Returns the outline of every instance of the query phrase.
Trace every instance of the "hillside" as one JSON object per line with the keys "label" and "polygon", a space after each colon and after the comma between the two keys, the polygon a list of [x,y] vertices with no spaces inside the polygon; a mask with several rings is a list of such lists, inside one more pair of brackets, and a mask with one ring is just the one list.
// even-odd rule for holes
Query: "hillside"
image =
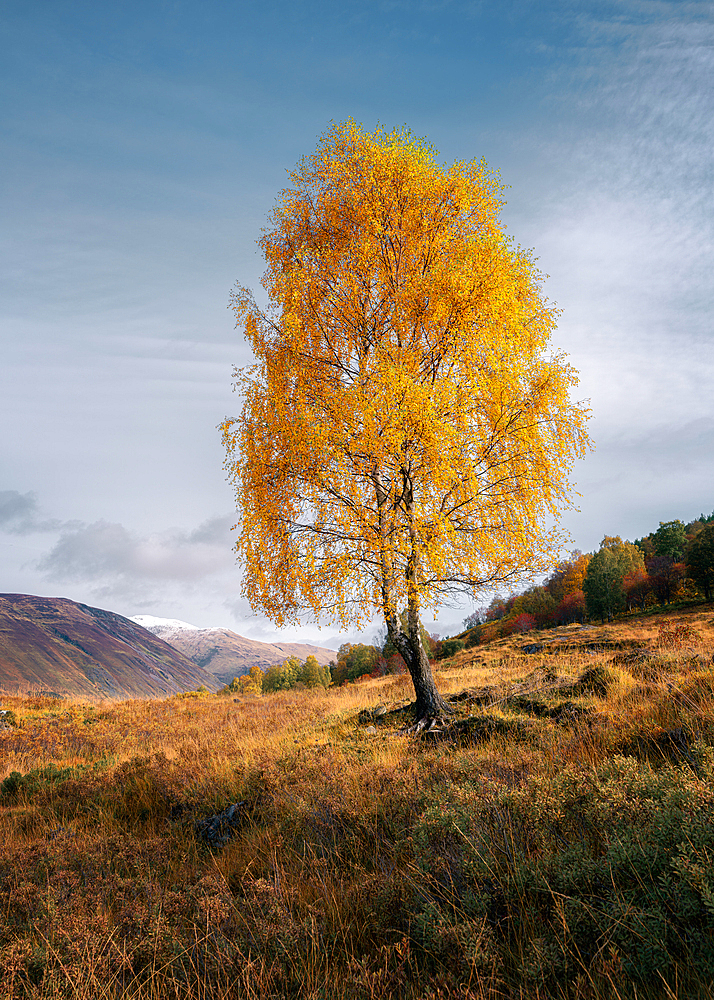
{"label": "hillside", "polygon": [[[697,604],[669,613],[659,608],[657,612],[623,616],[610,623],[577,623],[528,631],[493,640],[458,653],[455,661],[462,667],[472,663],[486,665],[508,655],[518,655],[524,652],[528,655],[539,653],[546,657],[568,653],[602,654],[638,650],[653,650],[657,648],[662,626],[669,630],[691,630],[705,648],[714,650],[714,610],[711,605]],[[468,642],[470,630],[468,629],[454,637]]]}
{"label": "hillside", "polygon": [[303,643],[265,643],[248,639],[226,628],[200,628],[181,621],[138,615],[131,619],[161,638],[205,670],[209,671],[221,684],[228,684],[235,677],[246,674],[254,664],[264,670],[274,664],[281,663],[287,658],[294,656],[303,661],[312,654],[320,664],[326,664],[336,658],[336,651],[327,648]]}
{"label": "hillside", "polygon": [[158,637],[134,622],[120,615],[62,598],[48,598],[18,594],[1,594],[0,599],[0,688],[10,692],[47,691],[72,697],[146,698],[162,696],[196,688],[202,684],[213,691],[217,686],[213,676]]}

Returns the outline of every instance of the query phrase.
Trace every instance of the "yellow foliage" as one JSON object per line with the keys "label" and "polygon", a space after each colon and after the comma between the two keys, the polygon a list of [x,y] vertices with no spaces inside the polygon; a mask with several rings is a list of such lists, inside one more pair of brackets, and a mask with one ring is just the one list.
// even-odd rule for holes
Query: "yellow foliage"
{"label": "yellow foliage", "polygon": [[236,388],[245,396],[241,415],[222,424],[228,475],[235,486],[240,516],[237,550],[244,568],[244,593],[281,626],[307,608],[343,624],[363,621],[379,610],[393,621],[400,608],[435,606],[446,591],[513,579],[549,568],[565,540],[557,525],[562,510],[570,505],[569,470],[588,445],[585,408],[568,397],[578,378],[561,354],[547,352],[558,311],[544,299],[534,257],[507,238],[497,216],[503,202],[501,181],[483,162],[457,162],[447,169],[437,164],[434,151],[405,131],[369,133],[351,121],[329,128],[312,156],[301,161],[279,198],[260,243],[268,265],[262,281],[271,308],[260,310],[247,288],[236,288],[232,299],[236,317],[255,354],[256,364],[236,373]]}

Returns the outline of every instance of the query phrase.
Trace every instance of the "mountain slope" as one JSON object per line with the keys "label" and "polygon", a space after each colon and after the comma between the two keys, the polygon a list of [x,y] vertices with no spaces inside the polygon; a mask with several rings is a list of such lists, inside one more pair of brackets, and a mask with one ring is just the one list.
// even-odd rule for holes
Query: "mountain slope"
{"label": "mountain slope", "polygon": [[336,659],[336,651],[327,648],[304,643],[265,643],[247,639],[226,628],[200,628],[181,621],[140,615],[132,616],[132,620],[157,635],[214,676],[220,683],[227,684],[235,677],[247,673],[254,664],[264,669],[294,655],[303,661],[310,655],[314,655],[321,665]]}
{"label": "mountain slope", "polygon": [[214,677],[160,638],[129,619],[115,613],[77,603],[66,598],[48,598],[19,594],[1,594],[0,599],[0,686],[9,692],[48,691],[71,696],[138,697],[156,697],[196,688],[202,684],[211,690],[217,687]]}

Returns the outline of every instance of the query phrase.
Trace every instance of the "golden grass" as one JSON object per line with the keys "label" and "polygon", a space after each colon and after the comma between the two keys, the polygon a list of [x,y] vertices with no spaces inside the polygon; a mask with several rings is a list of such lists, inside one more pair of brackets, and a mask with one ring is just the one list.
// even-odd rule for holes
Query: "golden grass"
{"label": "golden grass", "polygon": [[[0,906],[0,994],[1,998],[148,998],[289,997],[327,998],[425,997],[502,998],[713,997],[706,961],[714,961],[714,912],[708,917],[706,861],[714,852],[703,822],[714,802],[714,615],[679,615],[691,629],[672,643],[659,642],[661,621],[632,620],[592,629],[551,630],[464,651],[435,671],[443,694],[472,693],[454,704],[458,739],[416,738],[402,734],[411,684],[403,675],[366,680],[334,690],[294,691],[244,698],[205,696],[99,703],[2,696],[16,723],[0,731]],[[223,848],[203,842],[195,823],[240,800],[243,821]],[[379,704],[392,710],[370,734],[358,714]],[[521,648],[533,642],[548,647],[528,655]]]}

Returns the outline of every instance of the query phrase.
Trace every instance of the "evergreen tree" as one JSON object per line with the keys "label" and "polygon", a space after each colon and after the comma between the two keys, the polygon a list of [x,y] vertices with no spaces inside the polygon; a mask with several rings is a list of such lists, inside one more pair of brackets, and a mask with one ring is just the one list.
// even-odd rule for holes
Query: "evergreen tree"
{"label": "evergreen tree", "polygon": [[704,592],[707,601],[711,601],[714,590],[714,523],[710,523],[701,530],[691,542],[688,548],[685,559],[688,574]]}

